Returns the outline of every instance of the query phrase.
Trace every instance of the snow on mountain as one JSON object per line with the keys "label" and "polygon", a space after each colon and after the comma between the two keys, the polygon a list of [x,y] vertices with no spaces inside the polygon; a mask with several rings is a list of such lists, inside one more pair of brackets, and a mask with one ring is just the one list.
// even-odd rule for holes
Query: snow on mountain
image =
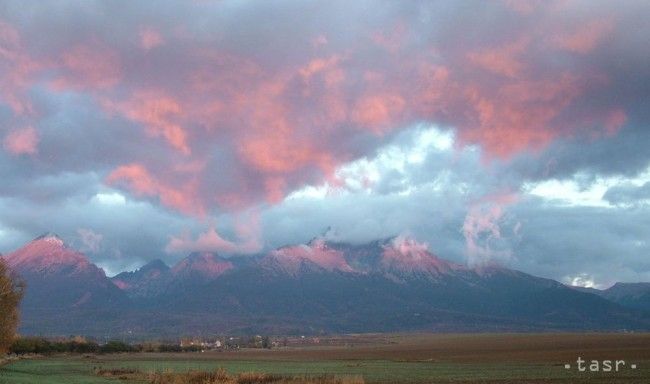
{"label": "snow on mountain", "polygon": [[383,247],[381,265],[384,270],[389,271],[397,271],[405,273],[425,273],[433,275],[440,275],[452,273],[452,272],[467,269],[463,266],[439,258],[430,252],[426,243],[421,243],[412,238],[404,236],[398,236],[387,242]]}
{"label": "snow on mountain", "polygon": [[[119,274],[111,280],[82,254],[70,248],[57,235],[45,234],[5,257],[8,263],[28,284],[22,307],[21,332],[28,334],[67,334],[81,331],[93,335],[159,332],[181,333],[249,330],[280,333],[325,331],[354,332],[421,330],[568,329],[649,329],[650,323],[643,312],[630,309],[592,294],[575,291],[557,282],[497,266],[470,268],[441,259],[431,252],[426,244],[404,236],[362,244],[350,244],[317,238],[306,244],[286,246],[267,253],[262,258],[228,259],[209,252],[192,253],[171,268],[160,261],[153,261],[136,271]],[[634,308],[646,308],[644,295],[634,302]]]}
{"label": "snow on mountain", "polygon": [[79,252],[68,247],[61,238],[54,234],[47,233],[36,238],[25,246],[14,252],[10,253],[5,257],[8,264],[14,270],[25,273],[54,274],[65,272],[67,274],[90,273],[100,276],[105,276],[104,271],[90,262],[86,256]]}
{"label": "snow on mountain", "polygon": [[206,252],[194,252],[187,257],[176,264],[171,270],[171,274],[176,277],[191,276],[206,278],[216,278],[234,267],[232,262],[220,257],[216,253]]}
{"label": "snow on mountain", "polygon": [[343,252],[330,248],[323,239],[314,239],[308,244],[303,244],[284,247],[271,251],[264,259],[262,263],[267,265],[272,264],[291,274],[296,274],[301,268],[311,264],[328,271],[332,271],[336,270],[346,272],[355,272],[345,259]]}

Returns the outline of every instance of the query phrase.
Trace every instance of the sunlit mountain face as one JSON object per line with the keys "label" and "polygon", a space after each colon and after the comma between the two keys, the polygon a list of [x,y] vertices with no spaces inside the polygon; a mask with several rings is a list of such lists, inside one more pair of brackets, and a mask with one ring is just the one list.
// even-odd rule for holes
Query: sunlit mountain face
{"label": "sunlit mountain face", "polygon": [[[44,335],[65,334],[60,330],[65,329],[82,334],[90,331],[89,324],[103,317],[105,313],[118,310],[129,305],[128,300],[116,285],[106,276],[104,271],[91,262],[84,254],[68,246],[61,238],[54,234],[48,233],[36,238],[21,248],[5,256],[4,259],[12,270],[28,287],[21,304],[21,315],[23,324],[28,333]],[[87,317],[87,324],[74,323],[75,314],[80,318]],[[39,324],[36,328],[34,322]]]}
{"label": "sunlit mountain face", "polygon": [[[200,305],[204,291],[232,289],[253,275],[298,282],[308,271],[311,277],[299,287],[269,284],[277,299],[320,286],[356,290],[378,279],[402,299],[424,298],[409,285],[488,279],[511,270],[581,288],[607,289],[616,283],[633,284],[650,281],[650,129],[649,2],[493,1],[382,2],[356,1],[242,3],[233,1],[157,2],[155,8],[143,3],[84,3],[76,7],[48,1],[28,6],[11,0],[0,4],[0,253],[11,256],[10,265],[27,276],[74,278],[62,303],[80,309],[104,301],[117,305],[172,306],[172,292],[193,292]],[[615,305],[647,302],[642,293],[628,295],[631,285],[620,285],[605,296],[594,295],[608,303],[622,290],[626,298]],[[245,317],[249,310],[233,297],[216,297]],[[330,304],[345,297],[333,296],[320,307],[338,313]],[[341,279],[319,283],[312,276]],[[326,288],[309,293],[328,297]],[[33,240],[49,230],[58,233]]]}

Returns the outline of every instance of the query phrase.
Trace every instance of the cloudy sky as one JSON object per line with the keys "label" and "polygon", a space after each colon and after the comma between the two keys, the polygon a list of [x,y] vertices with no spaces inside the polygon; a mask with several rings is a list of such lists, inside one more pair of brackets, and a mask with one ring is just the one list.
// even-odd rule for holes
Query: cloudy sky
{"label": "cloudy sky", "polygon": [[474,265],[492,262],[573,284],[606,286],[616,281],[650,281],[650,22],[650,3],[643,1],[264,1],[196,1],[190,2],[0,1],[0,252],[8,253],[45,231],[55,232],[112,274],[159,257],[171,264],[193,250],[212,250],[228,255],[253,254],[286,244],[307,241],[331,227],[328,237],[358,243],[400,234],[415,236],[441,257]]}

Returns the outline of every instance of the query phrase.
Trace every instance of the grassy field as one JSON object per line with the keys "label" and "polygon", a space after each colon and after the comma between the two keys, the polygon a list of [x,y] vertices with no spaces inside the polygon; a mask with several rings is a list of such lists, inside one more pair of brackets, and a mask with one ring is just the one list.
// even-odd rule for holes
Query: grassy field
{"label": "grassy field", "polygon": [[[351,337],[339,346],[314,346],[273,350],[244,350],[233,352],[214,352],[183,354],[133,354],[90,356],[61,356],[20,360],[0,368],[0,383],[40,384],[71,383],[117,383],[119,379],[99,377],[95,373],[97,369],[136,369],[143,372],[172,370],[179,372],[224,368],[228,373],[259,372],[291,376],[316,376],[325,374],[339,377],[362,376],[366,383],[606,383],[650,383],[650,334],[545,334],[434,335],[380,335]],[[626,366],[618,372],[582,373],[577,371],[576,360],[580,356],[586,361],[601,360],[625,360]],[[572,368],[567,370],[564,364],[571,364]],[[636,363],[637,369],[630,368]]]}

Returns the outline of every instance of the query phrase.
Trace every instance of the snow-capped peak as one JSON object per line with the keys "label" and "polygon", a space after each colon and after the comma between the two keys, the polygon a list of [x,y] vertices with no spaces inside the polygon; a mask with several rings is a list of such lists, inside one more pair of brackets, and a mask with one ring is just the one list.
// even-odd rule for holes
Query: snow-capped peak
{"label": "snow-capped peak", "polygon": [[25,270],[45,272],[54,272],[62,268],[66,268],[71,271],[92,270],[100,270],[95,266],[81,253],[68,247],[60,237],[52,233],[47,233],[38,237],[23,247],[7,255],[7,261],[10,266],[18,270]]}
{"label": "snow-capped peak", "polygon": [[228,259],[223,259],[214,253],[208,252],[195,252],[178,262],[171,270],[172,274],[175,275],[195,274],[207,277],[216,277],[233,268],[233,264]]}
{"label": "snow-capped peak", "polygon": [[301,264],[305,262],[311,262],[324,269],[329,271],[336,270],[351,272],[353,270],[347,262],[342,252],[334,249],[329,248],[324,238],[318,237],[309,242],[309,244],[303,244],[279,248],[271,252],[268,257],[275,260],[282,265],[288,270],[294,272],[298,269]]}
{"label": "snow-capped peak", "polygon": [[51,244],[57,246],[64,246],[65,244],[64,242],[57,234],[49,232],[47,232],[35,238],[33,241],[43,241]]}
{"label": "snow-capped peak", "polygon": [[401,235],[394,238],[390,241],[390,246],[400,255],[408,258],[415,259],[420,259],[425,258],[430,255],[429,250],[429,245],[425,242],[419,242],[415,239],[411,237],[403,235]]}
{"label": "snow-capped peak", "polygon": [[45,241],[56,246],[64,246],[64,244],[63,240],[57,237],[51,236],[43,239],[43,241]]}
{"label": "snow-capped peak", "polygon": [[433,274],[442,274],[462,267],[439,258],[430,252],[428,244],[423,242],[419,242],[415,239],[408,236],[401,235],[394,238],[383,247],[383,255],[382,264],[385,268],[407,272],[425,272]]}

